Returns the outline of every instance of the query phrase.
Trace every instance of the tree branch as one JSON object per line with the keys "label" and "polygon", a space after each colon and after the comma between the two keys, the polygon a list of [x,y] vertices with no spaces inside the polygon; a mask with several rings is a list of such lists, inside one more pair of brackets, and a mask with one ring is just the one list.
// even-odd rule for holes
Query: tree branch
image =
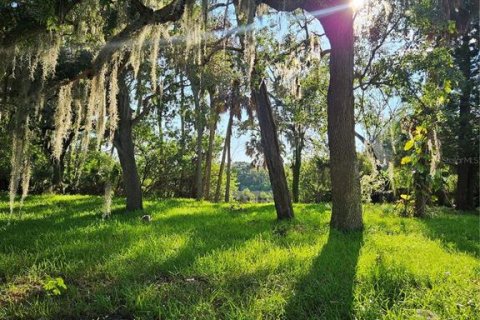
{"label": "tree branch", "polygon": [[[17,22],[15,27],[4,34],[0,41],[0,47],[5,48],[9,48],[23,40],[33,38],[40,34],[48,32],[48,26],[37,21],[36,17],[32,16],[27,8],[24,7],[27,5],[19,5],[15,8],[11,7],[5,7],[0,10],[0,17],[5,20],[8,17]],[[60,23],[64,23],[67,15],[73,10],[76,5],[80,4],[84,0],[74,0],[70,1],[66,4],[62,4],[66,1],[59,0],[55,7],[55,15]]]}
{"label": "tree branch", "polygon": [[126,27],[122,31],[116,35],[104,45],[91,65],[74,77],[65,79],[59,81],[58,85],[64,85],[69,83],[78,81],[85,78],[91,78],[107,63],[112,60],[115,53],[119,51],[120,48],[142,30],[146,26],[152,24],[161,24],[169,22],[174,22],[180,19],[184,12],[185,8],[186,2],[192,0],[175,0],[161,9],[155,11],[146,7],[137,0],[131,0],[133,5],[140,10],[140,16]]}

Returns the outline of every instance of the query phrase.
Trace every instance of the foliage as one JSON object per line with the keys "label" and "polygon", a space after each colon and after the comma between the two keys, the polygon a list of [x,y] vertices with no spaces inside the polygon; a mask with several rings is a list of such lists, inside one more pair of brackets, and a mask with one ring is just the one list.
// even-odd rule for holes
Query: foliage
{"label": "foliage", "polygon": [[267,192],[271,191],[271,188],[267,170],[263,168],[253,168],[249,163],[243,162],[235,162],[232,167],[234,172],[236,173],[238,184],[239,190],[241,191],[245,189],[248,189],[252,191],[263,191]]}
{"label": "foliage", "polygon": [[302,167],[300,182],[300,202],[311,203],[327,202],[331,201],[331,194],[330,173],[328,159],[320,157],[315,157],[311,159],[307,159]]}
{"label": "foliage", "polygon": [[251,202],[255,202],[256,198],[256,195],[247,188],[245,188],[237,193],[235,197],[237,201],[241,202],[242,203]]}
{"label": "foliage", "polygon": [[118,189],[118,180],[120,173],[120,166],[118,162],[113,159],[106,153],[98,151],[92,151],[87,154],[86,160],[79,174],[78,180],[77,181],[73,175],[70,180],[72,184],[70,187],[72,191],[84,194],[98,194],[96,195],[104,194],[104,187],[107,182],[111,183]]}
{"label": "foliage", "polygon": [[63,291],[67,289],[67,287],[64,282],[63,278],[59,277],[54,278],[50,277],[47,277],[43,282],[43,289],[49,293],[47,294],[55,295],[57,296],[62,294]]}

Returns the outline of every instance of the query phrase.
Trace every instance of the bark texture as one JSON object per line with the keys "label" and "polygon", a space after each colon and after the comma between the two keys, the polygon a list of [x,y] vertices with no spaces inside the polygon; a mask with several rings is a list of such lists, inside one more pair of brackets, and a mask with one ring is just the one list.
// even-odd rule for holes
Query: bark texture
{"label": "bark texture", "polygon": [[114,145],[117,150],[122,170],[122,176],[126,197],[126,211],[143,210],[142,191],[135,158],[134,147],[132,132],[132,111],[130,107],[129,93],[129,89],[125,82],[124,75],[120,75],[118,81],[120,89],[118,96],[118,112],[119,120],[117,128],[114,135]]}
{"label": "bark texture", "polygon": [[274,122],[271,105],[269,100],[266,86],[264,81],[262,81],[259,88],[255,88],[252,93],[257,109],[257,113],[261,131],[261,140],[270,179],[278,220],[294,218],[294,213],[286,179],[283,162],[281,157],[277,133],[276,126]]}
{"label": "bark texture", "polygon": [[294,129],[294,146],[295,144],[294,152],[294,160],[292,166],[292,189],[293,200],[296,204],[299,202],[300,176],[301,172],[302,160],[302,154],[305,142],[304,139],[305,133],[301,125],[298,129]]}
{"label": "bark texture", "polygon": [[[457,173],[458,175],[456,195],[456,209],[461,210],[471,210],[475,208],[474,197],[475,182],[478,180],[478,165],[473,164],[478,157],[478,149],[474,148],[475,143],[471,143],[475,138],[472,132],[471,119],[471,105],[470,98],[472,90],[472,85],[471,81],[466,81],[462,89],[462,95],[460,99],[459,114],[458,141]],[[463,37],[463,45],[456,51],[456,57],[461,71],[466,79],[471,79],[471,67],[470,52],[468,42],[468,37]]]}
{"label": "bark texture", "polygon": [[363,228],[360,185],[357,159],[355,150],[353,80],[354,62],[353,58],[354,46],[352,11],[347,0],[264,0],[260,1],[280,11],[291,11],[300,8],[312,13],[318,10],[337,6],[338,10],[324,17],[316,16],[320,21],[331,44],[330,61],[330,82],[328,94],[328,133],[330,154],[332,193],[332,211],[331,226],[342,231],[349,231]]}
{"label": "bark texture", "polygon": [[331,226],[342,231],[349,231],[363,228],[360,186],[357,157],[355,147],[354,116],[353,79],[354,62],[353,58],[354,52],[353,22],[351,10],[346,9],[320,19],[331,45],[330,62],[330,82],[328,92],[328,135],[330,155],[330,163],[332,190],[332,209]]}
{"label": "bark texture", "polygon": [[200,90],[194,86],[192,86],[196,113],[196,124],[195,122],[197,133],[196,149],[197,157],[196,163],[195,184],[195,197],[198,201],[202,200],[204,196],[203,189],[203,174],[202,170],[203,156],[203,149],[202,145],[205,126],[204,123],[204,117],[202,105],[204,103],[200,101]]}

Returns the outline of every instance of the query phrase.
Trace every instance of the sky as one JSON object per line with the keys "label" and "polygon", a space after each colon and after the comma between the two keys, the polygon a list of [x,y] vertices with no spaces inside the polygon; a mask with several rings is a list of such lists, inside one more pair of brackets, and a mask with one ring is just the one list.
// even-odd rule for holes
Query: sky
{"label": "sky", "polygon": [[[264,27],[271,26],[278,40],[285,36],[288,31],[288,17],[293,17],[293,13],[276,12],[269,16],[265,16],[256,19],[254,24],[252,26],[255,31],[257,31]],[[250,133],[244,134],[239,133],[238,128],[234,128],[232,139],[232,161],[237,162],[250,162],[253,160],[245,154],[245,146],[250,137]],[[218,133],[223,136],[225,135],[228,119],[228,115],[222,115],[220,122]],[[309,24],[309,30],[322,34],[323,30],[320,24],[316,19]],[[321,45],[327,49],[330,44],[326,43]],[[288,144],[283,141],[287,149],[286,148],[288,154]],[[246,114],[241,117],[245,120],[247,118]],[[279,136],[279,140],[284,137]],[[284,158],[284,163],[288,160]]]}
{"label": "sky", "polygon": [[[274,12],[270,15],[264,15],[256,19],[252,25],[242,30],[236,29],[228,30],[227,33],[233,34],[247,30],[259,31],[263,28],[267,27],[274,32],[274,34],[279,40],[287,34],[289,26],[289,19],[293,18],[295,13],[279,12]],[[241,134],[236,126],[234,126],[231,149],[232,162],[250,162],[253,160],[245,154],[246,144],[250,139],[250,133]],[[225,113],[221,115],[217,131],[217,135],[224,137],[228,121],[228,114]],[[308,27],[310,31],[319,34],[324,34],[322,26],[318,20],[312,19]],[[331,9],[320,10],[314,14],[318,17],[326,15],[345,9],[349,7],[344,5]],[[284,155],[284,162],[287,164],[290,159],[290,151],[287,143],[283,139],[282,134],[278,137],[285,146],[286,155]],[[323,50],[329,49],[329,44],[325,37],[321,37],[321,45]],[[362,151],[364,148],[362,143],[356,138],[357,151]],[[361,133],[364,131],[358,124],[354,130]],[[303,31],[299,35],[303,41],[304,35]],[[242,118],[246,119],[248,115],[244,114]],[[305,152],[309,152],[307,148]],[[303,15],[301,19],[303,22]]]}
{"label": "sky", "polygon": [[[273,29],[276,33],[276,37],[280,39],[288,32],[288,18],[293,17],[294,13],[276,12],[269,16],[259,18],[258,17],[252,27],[255,31],[267,26],[273,26]],[[245,144],[251,138],[249,133],[241,135],[235,127],[232,139],[232,161],[252,162],[252,159],[245,154]],[[309,30],[320,34],[324,33],[322,26],[318,20],[314,19],[309,25]],[[228,121],[228,115],[222,115],[218,131],[219,135],[224,136],[225,134]],[[342,6],[331,10],[333,9],[321,10],[315,14],[318,16],[327,15],[340,10],[344,10],[346,6]],[[356,138],[356,146],[358,151],[362,151],[364,148],[363,144]],[[287,163],[290,154],[287,141],[283,141],[286,147],[287,157],[283,161]],[[323,41],[321,45],[323,50],[328,49],[329,45],[328,41]],[[358,124],[356,127],[356,132],[364,132]],[[362,0],[356,0],[357,4]],[[284,139],[280,135],[278,139]],[[303,32],[301,36],[303,37]]]}

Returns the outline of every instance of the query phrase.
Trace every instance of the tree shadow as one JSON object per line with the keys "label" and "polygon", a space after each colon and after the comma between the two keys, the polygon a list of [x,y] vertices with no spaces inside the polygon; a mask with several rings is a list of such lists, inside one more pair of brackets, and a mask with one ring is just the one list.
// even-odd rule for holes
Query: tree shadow
{"label": "tree shadow", "polygon": [[480,222],[480,217],[477,215],[463,214],[445,214],[438,216],[421,220],[421,221],[426,228],[426,235],[431,238],[439,239],[446,248],[453,248],[459,251],[463,251],[476,257],[480,257],[480,236],[478,228]]}
{"label": "tree shadow", "polygon": [[296,284],[293,295],[285,307],[285,319],[353,319],[353,309],[355,274],[358,260],[363,241],[363,232],[358,232],[345,234],[332,229],[331,228],[327,242],[323,247],[321,253],[313,261],[310,271]]}
{"label": "tree shadow", "polygon": [[[239,246],[259,234],[273,232],[276,221],[266,218],[263,211],[258,213],[264,217],[260,220],[250,219],[246,222],[241,215],[233,216],[227,212],[218,212],[214,214],[202,210],[194,213],[186,213],[164,216],[161,212],[155,211],[152,222],[144,226],[149,229],[149,233],[167,236],[183,236],[188,235],[186,242],[176,250],[176,253],[160,263],[148,259],[149,252],[142,252],[131,260],[130,266],[126,266],[127,273],[142,275],[147,279],[157,276],[163,277],[173,273],[183,273],[183,276],[190,276],[187,271],[195,262],[198,258],[220,249],[225,250]],[[145,259],[140,258],[142,254],[146,254]],[[141,272],[137,271],[140,266],[137,264],[141,264]],[[248,228],[243,227],[247,222]]]}
{"label": "tree shadow", "polygon": [[[201,209],[192,213],[173,213],[167,211],[176,209],[169,207],[174,201],[165,206],[146,207],[147,213],[152,214],[152,222],[143,224],[145,239],[152,239],[152,243],[147,243],[127,257],[120,256],[112,259],[111,264],[119,266],[113,275],[108,277],[112,279],[107,290],[122,288],[121,293],[117,294],[115,304],[119,306],[115,315],[109,314],[99,314],[94,316],[120,316],[124,318],[130,318],[143,312],[154,312],[134,305],[131,300],[132,293],[129,287],[144,288],[154,287],[156,293],[149,297],[150,301],[159,301],[160,297],[166,297],[170,306],[174,305],[181,311],[186,305],[193,306],[200,302],[204,297],[212,295],[218,285],[216,277],[211,278],[212,273],[208,271],[198,271],[194,266],[198,259],[208,256],[217,252],[239,247],[252,238],[261,233],[271,233],[276,222],[266,215],[262,209],[257,214],[262,215],[264,219],[255,220],[261,217],[254,217],[255,223],[245,227],[245,216],[241,215],[232,216],[230,212],[212,212],[213,206]],[[180,237],[186,241],[176,247],[166,247],[164,243],[156,248],[155,243],[157,237],[167,237],[173,239]],[[220,313],[224,302],[220,296],[214,302]],[[76,310],[86,318],[93,316],[88,309]],[[256,286],[250,282],[245,284],[245,290],[253,290]],[[171,255],[165,256],[156,253],[167,250],[172,251]],[[165,306],[158,305],[158,312],[172,312],[172,310],[164,310]],[[169,318],[176,318],[175,313],[169,314]],[[94,288],[89,294],[99,293]],[[62,314],[62,316],[71,316],[71,314]],[[182,205],[182,203],[175,202],[176,205]],[[248,216],[247,221],[253,221]],[[192,208],[197,206],[193,203]],[[256,214],[249,211],[249,214]]]}
{"label": "tree shadow", "polygon": [[[221,252],[240,248],[253,238],[260,236],[279,246],[288,246],[291,242],[283,233],[293,232],[297,237],[310,241],[311,227],[301,221],[287,223],[275,221],[274,205],[244,206],[241,211],[230,210],[230,205],[220,204],[198,203],[194,201],[177,199],[158,202],[147,201],[144,211],[125,213],[121,199],[117,199],[110,219],[101,220],[101,198],[73,200],[53,200],[51,205],[40,202],[29,206],[27,215],[0,233],[0,239],[4,240],[5,245],[0,244],[0,252],[11,256],[12,266],[0,272],[9,282],[35,268],[39,261],[44,265],[40,272],[65,278],[68,288],[67,292],[52,302],[48,302],[49,297],[39,297],[37,301],[53,308],[49,311],[49,317],[75,319],[98,318],[131,318],[145,313],[153,316],[153,312],[167,312],[172,319],[177,315],[158,302],[167,300],[171,308],[178,308],[178,312],[188,310],[185,305],[191,306],[201,303],[202,297],[215,295],[215,318],[229,313],[230,295],[237,298],[251,296],[270,273],[269,269],[255,271],[250,274],[241,274],[230,281],[226,281],[207,268],[200,267],[204,257],[207,261]],[[332,233],[320,256],[313,266],[324,270],[339,249],[350,258],[358,255],[361,240],[357,240],[351,235]],[[148,308],[134,304],[137,296],[145,297],[150,303]],[[311,214],[305,220],[318,219],[318,210],[311,206]],[[292,307],[292,318],[303,318],[302,311]],[[152,215],[152,221],[148,223],[141,220],[143,214]],[[226,291],[225,295],[214,294],[220,284]],[[302,299],[300,295],[300,300],[292,300],[292,306],[298,305]],[[354,262],[351,276],[352,282],[356,262]],[[310,277],[317,277],[313,268]],[[303,287],[309,287],[307,278]]]}

